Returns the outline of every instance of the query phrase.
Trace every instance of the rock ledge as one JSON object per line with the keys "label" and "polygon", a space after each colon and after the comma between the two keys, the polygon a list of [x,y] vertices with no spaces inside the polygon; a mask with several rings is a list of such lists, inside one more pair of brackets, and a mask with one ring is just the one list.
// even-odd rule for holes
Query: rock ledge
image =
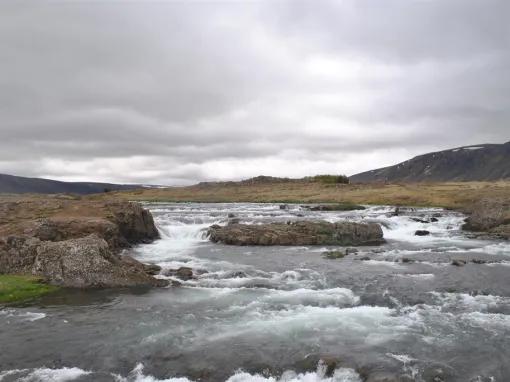
{"label": "rock ledge", "polygon": [[330,223],[325,221],[301,221],[289,223],[273,223],[257,225],[239,224],[233,224],[225,226],[214,225],[209,228],[208,233],[209,239],[213,242],[231,245],[260,245],[264,246],[275,245],[289,246],[312,245],[337,245],[342,246],[373,245],[384,244],[383,233],[380,225],[375,223],[364,224],[349,222]]}
{"label": "rock ledge", "polygon": [[[105,201],[34,198],[10,203],[8,207],[0,203],[0,224],[0,244],[0,274],[29,274],[40,276],[50,284],[68,287],[86,288],[95,287],[164,286],[169,283],[165,280],[154,278],[155,268],[141,263],[133,258],[120,254],[121,250],[134,244],[150,242],[159,237],[151,214],[136,203],[117,201]],[[5,210],[16,216],[9,221],[9,215],[1,215]]]}

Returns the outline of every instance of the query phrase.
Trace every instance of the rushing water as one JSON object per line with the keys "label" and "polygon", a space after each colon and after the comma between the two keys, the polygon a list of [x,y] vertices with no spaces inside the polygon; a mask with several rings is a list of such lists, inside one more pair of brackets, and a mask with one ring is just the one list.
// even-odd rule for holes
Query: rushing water
{"label": "rushing water", "polygon": [[[134,249],[129,253],[142,261],[159,264],[165,270],[186,266],[193,268],[196,278],[182,283],[182,287],[142,290],[65,291],[45,298],[32,305],[0,309],[0,381],[197,381],[262,382],[319,381],[356,382],[385,373],[405,381],[508,382],[510,377],[510,246],[508,242],[471,239],[459,230],[463,215],[438,209],[409,209],[399,216],[392,216],[390,207],[370,207],[365,211],[343,212],[310,212],[293,205],[289,210],[280,210],[278,205],[258,204],[149,204],[163,239]],[[213,223],[226,224],[229,212],[248,223],[305,219],[374,221],[382,223],[387,244],[377,247],[364,247],[342,259],[325,259],[321,253],[333,247],[234,247],[208,243],[203,231]],[[335,373],[328,376],[321,358],[337,360]],[[452,259],[469,260],[463,268],[450,265]],[[413,218],[427,219],[436,215],[439,221],[432,223],[416,222]],[[418,237],[413,234],[418,229],[430,230],[431,236]],[[490,260],[486,265],[469,263],[471,259]]]}

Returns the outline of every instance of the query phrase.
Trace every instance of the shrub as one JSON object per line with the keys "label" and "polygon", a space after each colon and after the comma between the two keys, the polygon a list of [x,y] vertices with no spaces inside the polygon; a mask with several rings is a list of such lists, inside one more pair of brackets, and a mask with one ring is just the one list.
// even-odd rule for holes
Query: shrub
{"label": "shrub", "polygon": [[323,175],[317,175],[312,178],[314,182],[317,182],[327,184],[347,184],[349,183],[349,179],[347,176],[343,175],[332,175],[327,174]]}

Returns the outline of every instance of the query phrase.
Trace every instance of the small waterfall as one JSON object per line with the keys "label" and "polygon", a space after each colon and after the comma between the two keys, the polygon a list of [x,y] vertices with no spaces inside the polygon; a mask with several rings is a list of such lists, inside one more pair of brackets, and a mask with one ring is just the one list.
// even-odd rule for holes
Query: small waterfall
{"label": "small waterfall", "polygon": [[206,233],[207,229],[211,224],[206,223],[198,224],[190,224],[180,223],[174,222],[174,224],[167,224],[159,225],[158,227],[162,235],[163,239],[184,242],[193,242],[202,241],[206,239]]}

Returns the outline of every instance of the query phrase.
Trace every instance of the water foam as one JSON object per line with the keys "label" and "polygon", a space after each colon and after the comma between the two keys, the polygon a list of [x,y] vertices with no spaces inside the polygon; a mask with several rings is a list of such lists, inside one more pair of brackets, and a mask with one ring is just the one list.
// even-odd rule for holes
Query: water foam
{"label": "water foam", "polygon": [[42,319],[46,317],[46,314],[41,312],[36,312],[22,311],[14,309],[3,309],[1,310],[0,311],[0,315],[5,317],[8,318],[17,318],[22,321],[36,321]]}
{"label": "water foam", "polygon": [[[348,368],[338,368],[333,371],[332,375],[327,375],[327,366],[320,361],[316,371],[311,372],[297,373],[291,370],[286,371],[279,376],[264,376],[260,374],[251,374],[240,370],[225,380],[225,382],[363,382],[360,376],[355,370]],[[19,382],[64,382],[77,380],[84,376],[94,374],[91,372],[74,367],[70,368],[53,369],[43,368],[33,370],[25,369],[0,372],[0,381],[8,377],[16,377]],[[116,374],[110,374],[111,378],[117,382],[195,382],[186,377],[175,377],[159,379],[151,375],[144,374],[144,365],[140,362],[126,377]]]}
{"label": "water foam", "polygon": [[472,295],[465,293],[430,292],[430,293],[443,310],[447,310],[452,309],[470,312],[487,312],[491,309],[501,306],[510,306],[510,298],[506,297],[491,295]]}
{"label": "water foam", "polygon": [[[286,371],[280,376],[264,376],[260,374],[251,374],[240,370],[228,378],[225,382],[363,382],[358,373],[352,369],[348,368],[337,368],[331,376],[326,376],[327,366],[320,362],[315,372],[297,373],[290,370]],[[139,363],[127,378],[116,376],[117,382],[194,382],[186,377],[177,377],[165,379],[158,379],[152,376],[143,374],[144,365]]]}
{"label": "water foam", "polygon": [[65,367],[60,369],[41,368],[35,369],[19,369],[2,372],[0,372],[0,382],[6,378],[15,377],[18,382],[66,382],[75,380],[85,375],[91,374],[91,371],[86,371],[76,367]]}

